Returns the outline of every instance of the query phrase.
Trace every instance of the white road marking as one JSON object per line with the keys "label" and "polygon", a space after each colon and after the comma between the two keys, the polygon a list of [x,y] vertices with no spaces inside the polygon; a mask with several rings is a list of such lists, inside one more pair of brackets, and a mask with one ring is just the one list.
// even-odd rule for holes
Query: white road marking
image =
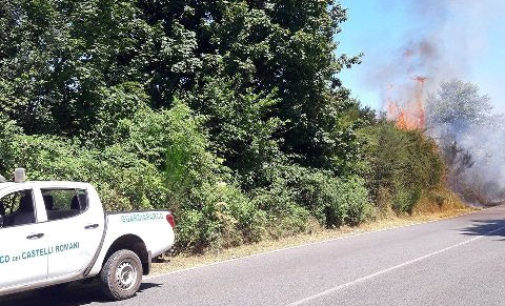
{"label": "white road marking", "polygon": [[308,302],[315,300],[322,297],[336,292],[351,286],[361,283],[379,276],[401,268],[418,262],[437,255],[448,251],[455,248],[468,244],[477,240],[481,239],[487,235],[490,235],[505,229],[505,226],[497,229],[487,232],[479,236],[445,248],[428,254],[403,263],[397,265],[374,273],[357,279],[355,280],[329,289],[289,304],[286,306],[294,306],[301,305]]}

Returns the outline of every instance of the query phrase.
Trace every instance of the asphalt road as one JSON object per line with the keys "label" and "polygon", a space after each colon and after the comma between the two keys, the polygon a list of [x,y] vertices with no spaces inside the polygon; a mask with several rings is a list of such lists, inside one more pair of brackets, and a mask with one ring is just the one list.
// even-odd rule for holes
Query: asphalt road
{"label": "asphalt road", "polygon": [[136,297],[119,303],[108,303],[92,285],[81,285],[71,288],[58,297],[46,298],[35,292],[2,299],[3,305],[59,305],[63,306],[92,305],[143,305],[147,306],[164,305],[378,305],[505,305],[505,205],[458,218],[370,233],[262,254],[194,269],[181,271],[146,279]]}

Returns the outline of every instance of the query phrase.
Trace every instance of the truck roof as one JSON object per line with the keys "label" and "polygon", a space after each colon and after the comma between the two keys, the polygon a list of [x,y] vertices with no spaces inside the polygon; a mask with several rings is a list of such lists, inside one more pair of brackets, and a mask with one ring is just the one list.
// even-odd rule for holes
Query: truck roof
{"label": "truck roof", "polygon": [[0,183],[0,189],[1,189],[11,186],[15,185],[15,183],[10,183],[11,182],[7,183]]}
{"label": "truck roof", "polygon": [[90,185],[87,183],[80,182],[60,181],[26,181],[28,182],[20,183],[9,182],[5,183],[0,183],[0,190],[9,187],[19,185],[33,186],[44,187],[50,187],[71,188],[85,188]]}

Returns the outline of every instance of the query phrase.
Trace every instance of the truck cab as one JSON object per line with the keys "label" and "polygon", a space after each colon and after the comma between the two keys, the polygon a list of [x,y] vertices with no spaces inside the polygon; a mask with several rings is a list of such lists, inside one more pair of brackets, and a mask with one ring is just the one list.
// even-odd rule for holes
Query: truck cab
{"label": "truck cab", "polygon": [[104,212],[98,193],[90,184],[74,182],[55,182],[44,182],[0,183],[0,275],[0,295],[7,294],[95,277],[100,278],[105,293],[112,299],[119,300],[133,296],[138,289],[143,274],[149,273],[151,259],[170,249],[174,242],[173,217],[169,211],[162,211],[110,214]]}

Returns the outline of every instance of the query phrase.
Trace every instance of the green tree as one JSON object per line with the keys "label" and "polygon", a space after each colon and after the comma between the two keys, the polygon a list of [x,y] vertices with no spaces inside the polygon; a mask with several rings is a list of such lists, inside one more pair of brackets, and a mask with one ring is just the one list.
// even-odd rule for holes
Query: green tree
{"label": "green tree", "polygon": [[500,199],[504,189],[498,188],[501,175],[494,174],[503,170],[497,166],[501,164],[504,158],[500,148],[503,136],[503,115],[493,114],[493,109],[488,96],[480,93],[477,85],[459,80],[453,80],[441,84],[439,91],[434,95],[430,96],[427,102],[427,113],[428,131],[437,141],[449,170],[448,181],[451,187],[462,195],[467,200],[473,202],[486,202],[492,200]]}
{"label": "green tree", "polygon": [[167,0],[89,0],[8,0],[0,2],[0,172],[10,173],[15,166],[26,166],[34,179],[72,179],[94,182],[110,210],[171,207],[180,215],[180,247],[200,251],[210,247],[224,247],[258,240],[267,234],[277,237],[305,230],[313,217],[326,227],[360,223],[368,214],[369,200],[364,180],[358,176],[364,173],[363,141],[356,132],[368,120],[339,81],[338,72],[359,62],[359,58],[338,54],[336,38],[347,12],[337,1],[289,0],[248,1],[244,0]]}
{"label": "green tree", "polygon": [[[65,1],[43,0],[34,1],[8,0],[0,3],[0,42],[0,73],[3,77],[0,83],[0,100],[4,112],[17,121],[29,134],[40,132],[61,135],[75,136],[88,132],[99,122],[98,112],[103,112],[103,93],[116,85],[116,91],[126,87],[122,84],[135,81],[144,85],[153,106],[158,106],[160,98],[172,101],[172,89],[169,98],[160,84],[175,88],[185,76],[184,63],[196,43],[193,35],[174,22],[172,28],[166,35],[161,22],[149,24],[134,1],[95,0],[89,1]],[[159,77],[154,67],[161,70],[171,66],[166,76]],[[111,110],[112,116],[116,110]]]}
{"label": "green tree", "polygon": [[454,80],[442,83],[438,92],[427,99],[426,110],[427,128],[438,128],[441,126],[453,126],[456,128],[463,128],[473,124],[486,124],[489,118],[492,107],[490,103],[490,98],[486,95],[481,95],[477,85],[459,80]]}

